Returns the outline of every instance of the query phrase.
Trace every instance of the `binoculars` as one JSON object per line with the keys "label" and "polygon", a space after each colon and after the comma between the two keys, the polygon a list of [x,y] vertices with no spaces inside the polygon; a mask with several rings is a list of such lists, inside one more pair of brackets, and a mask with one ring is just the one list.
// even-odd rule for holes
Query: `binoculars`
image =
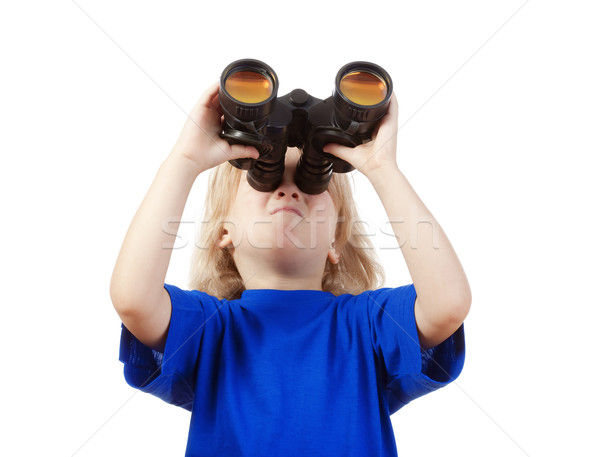
{"label": "binoculars", "polygon": [[342,173],[351,171],[355,168],[345,161],[322,150],[327,143],[337,143],[351,148],[370,140],[373,131],[387,111],[392,91],[392,80],[384,69],[372,63],[359,61],[347,64],[340,69],[336,77],[333,95],[324,100],[317,99],[301,89],[295,89],[288,94],[277,98],[279,82],[276,74],[271,67],[260,61],[252,59],[244,59],[233,62],[225,68],[220,78],[219,101],[224,113],[223,129],[220,136],[230,143],[254,146],[259,152],[259,159],[243,158],[228,161],[235,167],[246,170],[249,184],[258,191],[272,191],[278,187],[283,177],[285,156],[288,147],[297,147],[303,151],[296,167],[294,178],[296,184],[301,191],[308,194],[320,194],[326,190],[333,172]]}

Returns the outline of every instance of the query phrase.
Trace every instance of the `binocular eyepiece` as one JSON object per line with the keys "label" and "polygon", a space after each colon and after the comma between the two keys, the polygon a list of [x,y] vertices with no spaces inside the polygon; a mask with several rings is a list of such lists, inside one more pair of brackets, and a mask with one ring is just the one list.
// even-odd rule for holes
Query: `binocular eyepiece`
{"label": "binocular eyepiece", "polygon": [[342,173],[352,171],[353,167],[348,163],[322,150],[327,143],[337,143],[345,146],[354,147],[370,140],[372,132],[387,111],[392,91],[392,80],[383,68],[368,62],[352,62],[342,67],[336,77],[333,95],[325,100],[314,98],[302,89],[296,89],[286,95],[277,98],[279,83],[277,76],[273,69],[261,61],[250,59],[234,61],[224,69],[220,79],[219,100],[224,113],[223,131],[220,136],[232,144],[242,144],[256,147],[259,152],[259,159],[239,159],[228,161],[234,166],[248,171],[247,178],[250,185],[258,191],[272,191],[278,187],[283,177],[285,156],[288,147],[297,147],[303,151],[295,170],[295,183],[302,192],[309,194],[318,194],[326,191],[333,172]]}

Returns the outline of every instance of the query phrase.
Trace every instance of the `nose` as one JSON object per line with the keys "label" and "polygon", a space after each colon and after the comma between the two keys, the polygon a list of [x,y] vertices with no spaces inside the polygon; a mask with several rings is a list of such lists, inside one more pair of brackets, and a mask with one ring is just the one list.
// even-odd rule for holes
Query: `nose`
{"label": "nose", "polygon": [[293,198],[291,199],[299,200],[300,196],[300,192],[294,181],[293,173],[286,170],[284,176],[279,186],[275,190],[275,194],[278,199],[282,199],[288,197]]}
{"label": "nose", "polygon": [[277,192],[277,196],[280,198],[285,198],[287,194],[288,195],[291,194],[291,198],[298,200],[299,198],[299,196],[297,192],[289,192],[286,194],[287,193],[283,190],[278,190]]}
{"label": "nose", "polygon": [[293,199],[299,200],[299,191],[295,184],[291,183],[287,183],[284,180],[275,191],[275,194],[278,199],[283,199],[289,196]]}

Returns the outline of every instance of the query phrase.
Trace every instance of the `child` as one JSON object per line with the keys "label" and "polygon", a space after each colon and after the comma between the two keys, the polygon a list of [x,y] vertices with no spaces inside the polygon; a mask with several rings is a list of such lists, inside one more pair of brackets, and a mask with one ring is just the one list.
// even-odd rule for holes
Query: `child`
{"label": "child", "polygon": [[[230,166],[228,159],[259,156],[255,148],[229,144],[220,138],[221,113],[215,84],[200,98],[168,158],[162,164],[127,233],[112,276],[110,297],[123,323],[121,353],[128,384],[192,411],[186,456],[397,456],[390,415],[413,399],[446,385],[459,375],[464,361],[463,323],[472,301],[466,276],[445,234],[396,166],[397,103],[395,96],[372,141],[353,149],[327,144],[326,151],[347,161],[368,177],[378,194],[391,221],[414,284],[396,288],[379,288],[383,276],[368,239],[361,234],[346,175],[335,173],[327,191],[317,195],[303,194],[294,183],[293,173],[300,151],[290,148],[286,153],[284,181],[272,192],[258,192],[248,185],[245,172]],[[180,219],[189,192],[198,174],[214,167],[206,203],[205,226],[193,258],[191,291],[164,284],[175,236],[163,230],[165,220]],[[434,229],[435,243],[416,243],[419,223]]]}

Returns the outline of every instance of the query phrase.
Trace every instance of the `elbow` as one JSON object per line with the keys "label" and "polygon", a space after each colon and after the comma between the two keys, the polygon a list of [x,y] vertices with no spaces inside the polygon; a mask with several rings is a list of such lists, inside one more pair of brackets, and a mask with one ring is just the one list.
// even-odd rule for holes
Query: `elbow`
{"label": "elbow", "polygon": [[143,291],[138,288],[132,288],[121,281],[113,279],[110,285],[110,297],[114,308],[123,323],[134,321],[147,318],[160,312],[166,308],[165,304],[167,303],[165,299],[166,292],[163,285],[155,288],[147,288]]}
{"label": "elbow", "polygon": [[111,301],[115,310],[121,319],[122,321],[125,316],[131,315],[135,309],[134,301],[128,298],[125,293],[116,289],[111,286],[110,291],[110,295]]}
{"label": "elbow", "polygon": [[463,302],[453,306],[450,313],[450,319],[454,324],[456,328],[460,327],[467,317],[470,310],[470,302]]}
{"label": "elbow", "polygon": [[111,301],[115,310],[120,317],[122,321],[128,317],[136,314],[140,307],[140,303],[141,301],[138,295],[129,287],[123,287],[118,280],[113,277],[111,281],[109,292],[110,294]]}
{"label": "elbow", "polygon": [[435,308],[431,307],[432,313],[431,320],[441,327],[450,328],[454,331],[460,327],[468,315],[470,311],[472,299],[469,287],[452,293],[448,293],[438,301]]}
{"label": "elbow", "polygon": [[424,349],[429,349],[443,342],[459,329],[465,320],[470,310],[471,304],[471,296],[470,291],[467,287],[464,292],[450,294],[446,293],[442,298],[435,299],[431,302],[423,302],[417,297],[415,313],[421,346]]}
{"label": "elbow", "polygon": [[458,329],[470,312],[472,301],[472,295],[469,287],[468,286],[463,290],[459,292],[448,304],[446,308],[448,315],[448,320],[454,323]]}
{"label": "elbow", "polygon": [[132,331],[132,324],[142,320],[148,316],[148,307],[144,302],[133,296],[129,296],[124,293],[121,293],[111,290],[111,299],[113,306],[121,321]]}

